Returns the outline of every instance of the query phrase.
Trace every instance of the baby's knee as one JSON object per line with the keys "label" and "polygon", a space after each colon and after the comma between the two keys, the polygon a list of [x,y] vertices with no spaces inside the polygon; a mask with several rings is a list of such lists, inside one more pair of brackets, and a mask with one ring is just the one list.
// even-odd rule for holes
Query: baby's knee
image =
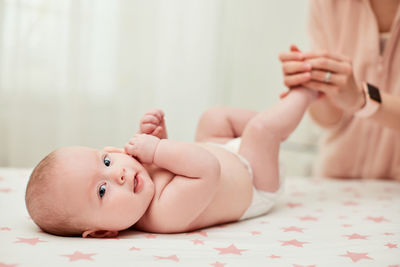
{"label": "baby's knee", "polygon": [[209,108],[201,114],[200,120],[208,121],[212,120],[216,118],[220,118],[225,116],[226,114],[226,108],[221,106],[216,106]]}
{"label": "baby's knee", "polygon": [[225,107],[216,106],[208,109],[202,113],[199,120],[198,127],[206,127],[206,128],[210,127],[214,127],[219,124],[224,120],[226,119],[226,111]]}

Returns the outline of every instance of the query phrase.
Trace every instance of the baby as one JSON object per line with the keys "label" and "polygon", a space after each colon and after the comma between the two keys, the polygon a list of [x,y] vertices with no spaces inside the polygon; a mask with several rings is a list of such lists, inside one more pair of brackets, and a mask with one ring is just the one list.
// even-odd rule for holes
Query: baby
{"label": "baby", "polygon": [[68,236],[79,235],[86,237],[116,237],[119,231],[132,227],[139,230],[158,233],[179,233],[214,225],[253,217],[266,213],[274,204],[280,184],[279,177],[278,158],[280,143],[296,128],[309,104],[317,97],[314,92],[301,88],[291,91],[275,106],[263,112],[259,112],[230,108],[214,108],[205,112],[199,121],[195,144],[168,140],[163,111],[159,110],[148,111],[141,120],[139,133],[129,140],[123,149],[108,147],[100,150],[84,147],[65,147],[52,152],[41,161],[32,172],[26,191],[26,206],[31,217],[40,228],[49,233]]}

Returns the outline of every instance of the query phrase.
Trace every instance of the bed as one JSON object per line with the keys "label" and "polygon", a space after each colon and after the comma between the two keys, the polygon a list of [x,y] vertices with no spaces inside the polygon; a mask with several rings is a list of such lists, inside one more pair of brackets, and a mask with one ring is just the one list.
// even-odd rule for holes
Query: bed
{"label": "bed", "polygon": [[9,266],[182,266],[355,266],[400,266],[400,183],[387,181],[363,180],[353,180],[349,181],[324,178],[296,177],[292,176],[286,178],[284,194],[274,209],[267,215],[244,221],[217,226],[189,233],[164,235],[146,233],[130,230],[123,232],[118,238],[108,239],[90,239],[58,237],[41,232],[30,219],[24,205],[24,190],[30,173],[29,169],[0,168],[0,267]]}

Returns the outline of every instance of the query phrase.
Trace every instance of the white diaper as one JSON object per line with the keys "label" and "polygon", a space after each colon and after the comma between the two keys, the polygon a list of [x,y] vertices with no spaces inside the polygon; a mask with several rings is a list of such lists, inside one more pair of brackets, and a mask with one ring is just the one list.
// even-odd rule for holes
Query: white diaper
{"label": "white diaper", "polygon": [[[274,193],[262,191],[257,189],[253,186],[253,191],[252,202],[244,213],[239,220],[242,220],[262,215],[268,212],[274,205],[276,201],[281,194],[283,189],[283,184],[282,175],[280,175],[280,186],[278,190]],[[236,138],[231,140],[225,144],[216,144],[222,147],[229,151],[238,157],[243,163],[247,168],[252,178],[253,178],[253,174],[252,169],[248,161],[242,155],[238,154],[238,151],[240,146],[241,138]]]}

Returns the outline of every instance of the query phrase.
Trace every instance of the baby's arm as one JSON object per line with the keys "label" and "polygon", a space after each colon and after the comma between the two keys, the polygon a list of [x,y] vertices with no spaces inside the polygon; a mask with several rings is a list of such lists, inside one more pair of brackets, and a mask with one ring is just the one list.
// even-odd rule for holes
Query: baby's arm
{"label": "baby's arm", "polygon": [[168,170],[177,175],[164,188],[161,192],[156,193],[152,206],[152,213],[157,215],[154,216],[155,224],[162,228],[157,231],[164,232],[173,232],[179,230],[190,228],[190,224],[194,221],[209,204],[216,193],[220,177],[220,164],[216,157],[198,144],[180,142],[166,139],[160,139],[150,135],[141,134],[134,136],[124,148],[127,153],[136,157],[143,163],[150,164],[154,164],[160,167]]}
{"label": "baby's arm", "polygon": [[146,112],[143,116],[140,122],[139,133],[140,134],[149,134],[157,137],[161,139],[166,139],[167,137],[167,130],[165,124],[164,112],[162,110],[158,109],[154,109]]}

